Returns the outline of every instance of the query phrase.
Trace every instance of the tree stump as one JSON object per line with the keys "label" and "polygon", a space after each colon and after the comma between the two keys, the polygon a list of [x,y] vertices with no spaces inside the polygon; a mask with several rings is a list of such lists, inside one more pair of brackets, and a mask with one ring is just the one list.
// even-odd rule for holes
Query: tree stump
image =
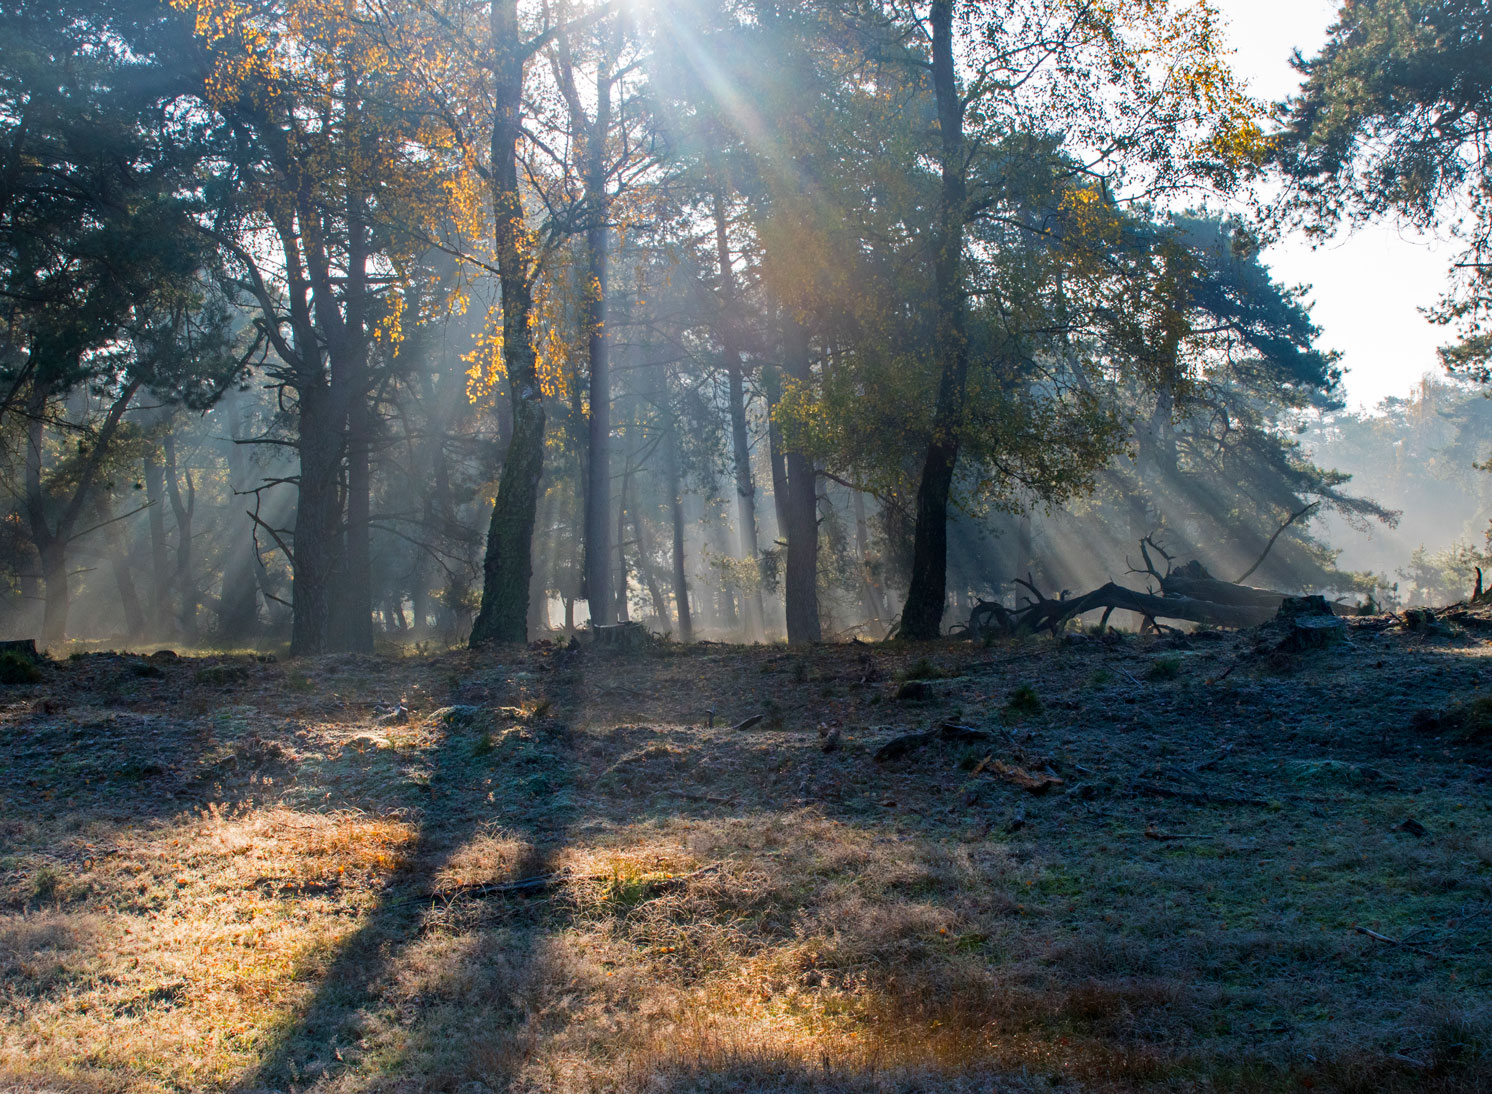
{"label": "tree stump", "polygon": [[1277,648],[1301,652],[1328,648],[1347,642],[1347,628],[1344,620],[1336,616],[1331,605],[1321,595],[1285,597],[1274,620],[1286,633]]}
{"label": "tree stump", "polygon": [[28,660],[35,663],[40,661],[40,656],[37,650],[35,639],[20,639],[16,640],[0,640],[0,655],[9,654]]}
{"label": "tree stump", "polygon": [[637,650],[647,646],[651,639],[650,634],[642,624],[637,622],[625,622],[620,624],[592,626],[591,631],[593,643],[598,649],[629,651]]}

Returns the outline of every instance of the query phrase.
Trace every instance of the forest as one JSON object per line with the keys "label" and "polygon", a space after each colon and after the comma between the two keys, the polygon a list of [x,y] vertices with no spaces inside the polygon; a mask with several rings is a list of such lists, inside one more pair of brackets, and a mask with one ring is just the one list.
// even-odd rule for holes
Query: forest
{"label": "forest", "polygon": [[[1362,598],[1375,578],[1337,569],[1324,519],[1393,523],[1394,514],[1299,445],[1291,431],[1340,405],[1340,368],[1318,339],[1300,290],[1277,284],[1259,255],[1267,222],[1206,212],[1208,197],[1239,196],[1280,157],[1260,110],[1228,70],[1215,17],[1199,6],[1110,19],[1040,4],[1010,19],[952,10],[936,44],[921,11],[835,5],[386,10],[350,21],[329,10],[103,4],[97,11],[21,9],[8,21],[4,411],[6,628],[43,645],[274,647],[300,654],[523,640],[637,619],[655,634],[747,641],[939,636],[985,598],[1013,603],[1017,576],[1076,590],[1118,571],[1146,535],[1222,574],[1242,572],[1281,525],[1308,505],[1256,573],[1262,586]],[[514,50],[505,84],[492,73],[494,42]],[[1351,453],[1354,469],[1386,458],[1386,448]]]}
{"label": "forest", "polygon": [[[0,1091],[568,1091],[1486,1090],[1492,1071],[1492,519],[1492,16],[1483,0],[1343,0],[1320,46],[1294,55],[1295,93],[1264,102],[1235,67],[1225,5],[1199,0],[0,0]],[[1287,238],[1323,243],[1368,225],[1423,233],[1447,244],[1439,360],[1394,362],[1404,394],[1353,407],[1346,359],[1312,319],[1312,286],[1284,283],[1268,257]]]}

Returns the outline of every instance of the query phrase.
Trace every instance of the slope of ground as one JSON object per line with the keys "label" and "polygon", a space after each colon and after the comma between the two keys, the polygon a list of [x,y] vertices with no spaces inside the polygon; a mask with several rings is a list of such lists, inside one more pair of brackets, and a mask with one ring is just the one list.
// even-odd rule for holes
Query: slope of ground
{"label": "slope of ground", "polygon": [[[393,1091],[1202,1090],[1477,1090],[1492,1084],[1492,703],[1477,703],[1492,654],[1476,619],[1417,632],[1383,619],[1354,621],[1347,645],[1305,654],[1275,652],[1269,634],[1034,639],[989,647],[653,648],[627,655],[552,647],[401,659],[346,656],[277,665],[250,658],[89,655],[41,667],[41,681],[0,688],[0,1089]],[[898,757],[874,758],[890,739],[930,730]]]}

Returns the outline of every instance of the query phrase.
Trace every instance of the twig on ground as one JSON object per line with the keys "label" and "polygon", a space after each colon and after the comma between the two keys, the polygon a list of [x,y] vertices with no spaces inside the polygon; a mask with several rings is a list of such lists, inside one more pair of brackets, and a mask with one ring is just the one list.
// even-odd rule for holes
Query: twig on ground
{"label": "twig on ground", "polygon": [[1438,958],[1444,957],[1445,955],[1385,935],[1360,925],[1354,925],[1353,930],[1376,941],[1402,948],[1427,956]]}
{"label": "twig on ground", "polygon": [[1184,840],[1210,840],[1216,837],[1209,834],[1187,833],[1169,833],[1163,832],[1152,826],[1145,829],[1142,835],[1148,839],[1164,842],[1168,842]]}
{"label": "twig on ground", "polygon": [[1234,660],[1232,664],[1220,674],[1204,682],[1210,686],[1216,684],[1224,680],[1238,668],[1242,666],[1246,660],[1246,656],[1240,656]]}

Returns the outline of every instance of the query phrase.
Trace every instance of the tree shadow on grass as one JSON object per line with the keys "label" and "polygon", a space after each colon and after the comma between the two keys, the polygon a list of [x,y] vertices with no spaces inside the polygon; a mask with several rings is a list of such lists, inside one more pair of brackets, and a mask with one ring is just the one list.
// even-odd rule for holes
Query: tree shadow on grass
{"label": "tree shadow on grass", "polygon": [[[406,868],[391,877],[362,924],[338,945],[334,956],[318,973],[319,983],[312,997],[278,1030],[255,1068],[233,1085],[243,1091],[296,1089],[349,1074],[378,1083],[384,1060],[367,1060],[363,1046],[371,1026],[415,1028],[434,1001],[415,994],[401,1000],[394,979],[414,949],[448,918],[453,893],[438,891],[439,875],[476,836],[493,825],[521,849],[502,882],[546,875],[565,844],[573,807],[568,790],[573,781],[567,706],[561,700],[518,725],[503,727],[489,707],[452,707],[442,720],[443,735],[429,755],[428,797],[418,808],[417,832]],[[505,949],[520,979],[543,935],[542,917],[532,906],[543,899],[540,886],[535,897],[522,889],[500,898],[516,934]],[[576,665],[550,663],[548,681],[555,694],[565,694]],[[514,678],[528,675],[518,666],[533,663],[533,656],[523,655],[512,665],[504,690],[516,694]],[[502,806],[494,803],[493,777],[508,779]],[[542,650],[538,658],[571,659],[564,651]]]}
{"label": "tree shadow on grass", "polygon": [[[930,751],[894,768],[871,767],[866,751],[820,754],[815,737],[711,737],[707,765],[690,749],[689,730],[636,726],[606,735],[606,772],[587,782],[581,752],[593,745],[557,728],[582,714],[562,699],[542,733],[542,755],[487,769],[532,785],[531,806],[495,810],[473,768],[474,736],[450,731],[434,751],[429,805],[421,813],[414,870],[390,884],[366,923],[340,947],[311,1001],[281,1033],[245,1086],[284,1088],[323,1080],[340,1090],[462,1090],[586,1090],[601,1083],[550,1076],[546,1069],[566,1052],[563,1008],[545,1012],[546,992],[563,990],[565,907],[545,896],[477,895],[448,906],[415,898],[489,820],[530,849],[509,877],[543,873],[581,828],[578,792],[588,820],[663,829],[671,819],[702,814],[734,824],[736,831],[720,837],[717,858],[752,861],[768,825],[744,814],[782,815],[778,828],[792,828],[795,809],[812,809],[875,834],[864,851],[901,839],[874,861],[886,874],[906,873],[863,894],[878,914],[895,901],[911,910],[953,903],[973,885],[933,884],[917,868],[918,840],[951,839],[962,818],[942,819],[945,798],[918,789],[946,784],[955,757]],[[1101,932],[1091,946],[1055,953],[1050,939],[1063,928],[1068,875],[1087,881],[1090,872],[1073,863],[1035,876],[1036,907],[976,908],[966,937],[979,962],[1004,963],[981,933],[1005,931],[1013,951],[1062,960],[1051,976],[1057,987],[1079,988],[1040,1014],[1036,1045],[1055,1074],[1068,1072],[1061,1048],[1071,1027],[1121,1056],[1143,1042],[1109,1017],[1129,1011],[1188,1036],[1188,1020],[1166,1018],[1171,997],[1094,994],[1086,982],[1097,977],[1121,990],[1145,968],[1129,969],[1111,952],[1122,932]],[[799,1059],[691,1052],[690,1045],[670,1043],[643,1064],[655,1069],[606,1079],[618,1091],[865,1091],[990,1089],[996,1079],[980,1077],[992,1054],[972,1059],[969,1072],[930,1076],[814,1065]],[[801,895],[767,893],[752,910],[723,906],[718,919],[734,923],[757,911],[776,945],[794,930],[794,911],[807,911],[848,867],[776,860],[791,877],[815,878],[816,891]],[[848,918],[831,926],[867,952],[874,968],[898,968],[919,950],[960,943],[932,937],[932,927],[876,943],[871,931]],[[1291,746],[1310,757],[1330,742],[1333,756],[1352,756],[1380,739],[1324,708]],[[1138,959],[1184,959],[1199,971],[1220,977],[1178,931],[1159,933],[1177,912],[1144,939]],[[1392,1061],[1344,1063],[1342,1072],[1374,1076],[1362,1089],[1416,1089]],[[1271,826],[1307,822],[1310,788],[1291,784],[1288,801],[1265,818]],[[1088,824],[1079,801],[1045,804],[1054,823]],[[1289,1073],[1265,1070],[1260,1080],[1234,1088],[1266,1090],[1298,1085]],[[613,1055],[591,1035],[592,1065],[630,1067],[625,1051]],[[1107,806],[1139,821],[1152,807],[1116,793]],[[355,1045],[370,1024],[377,1027],[376,1047],[359,1061]],[[1185,832],[1204,806],[1187,804],[1174,825]],[[1169,866],[1155,850],[1157,865],[1125,879],[1147,881]],[[722,800],[722,772],[733,772],[739,797]],[[925,994],[946,1003],[948,981],[929,980]],[[1258,700],[1284,708],[1291,700],[1251,686]],[[1151,890],[1134,884],[1131,904],[1145,912]],[[1477,1089],[1472,1077],[1449,1076],[1443,1089]],[[1003,868],[980,866],[979,883],[998,881]],[[1035,816],[1036,846],[1054,831]],[[1263,796],[1279,781],[1256,770]],[[1277,979],[1294,981],[1297,972],[1282,961]],[[1243,937],[1237,942],[1240,962],[1254,960]],[[798,839],[803,856],[819,854],[812,840]],[[939,978],[944,966],[915,957]],[[1258,940],[1272,947],[1278,940],[1261,928]],[[997,1089],[1024,1089],[1000,1075]],[[666,720],[639,711],[638,722]],[[918,1043],[913,1062],[929,1058]],[[852,867],[874,882],[875,870]],[[970,1012],[997,1014],[993,1004]]]}

